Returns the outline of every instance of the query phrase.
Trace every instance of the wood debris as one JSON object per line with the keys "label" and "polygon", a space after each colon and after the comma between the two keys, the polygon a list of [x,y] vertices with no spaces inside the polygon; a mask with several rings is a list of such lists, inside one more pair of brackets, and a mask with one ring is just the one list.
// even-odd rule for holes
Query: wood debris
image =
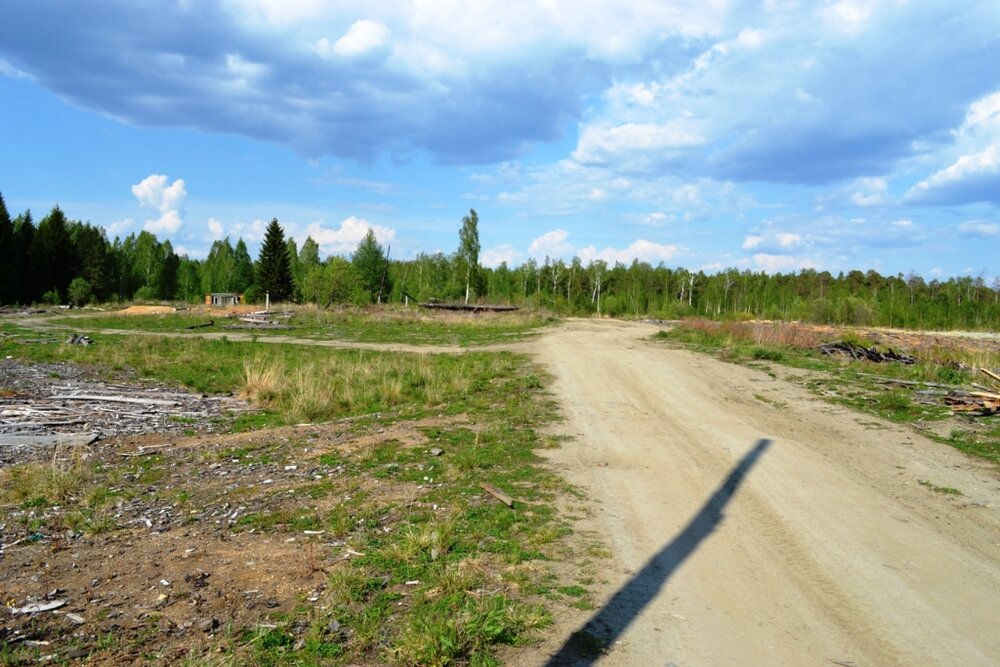
{"label": "wood debris", "polygon": [[225,427],[223,417],[247,411],[250,406],[234,397],[193,394],[158,384],[103,380],[92,370],[66,363],[52,364],[26,364],[8,358],[0,362],[0,466],[47,458],[55,448],[90,445],[94,440],[146,434],[195,430],[203,432]]}
{"label": "wood debris", "polygon": [[482,312],[505,312],[518,310],[517,306],[505,304],[478,304],[450,303],[433,301],[419,304],[420,307],[430,309],[439,309],[457,311],[467,311],[475,313]]}
{"label": "wood debris", "polygon": [[876,363],[895,362],[907,365],[916,364],[916,359],[909,355],[897,352],[890,348],[883,352],[874,347],[869,347],[849,342],[841,341],[820,345],[817,349],[822,353],[828,355],[838,355],[847,356],[857,360],[864,360]]}

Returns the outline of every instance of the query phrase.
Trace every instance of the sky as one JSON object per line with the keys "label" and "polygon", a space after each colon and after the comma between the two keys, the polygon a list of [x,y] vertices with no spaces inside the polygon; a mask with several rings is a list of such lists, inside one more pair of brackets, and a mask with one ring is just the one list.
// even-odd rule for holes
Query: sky
{"label": "sky", "polygon": [[370,226],[394,259],[457,249],[462,216],[477,210],[484,265],[552,258],[652,263],[713,272],[730,267],[770,272],[871,270],[935,277],[1000,275],[1000,2],[918,0],[740,1],[710,0],[480,0],[145,0],[0,0],[0,191],[13,215],[30,209],[37,222],[57,203],[69,217],[105,227],[111,239],[148,229],[194,259],[204,257],[214,240],[243,238],[255,256],[267,222],[275,217],[300,245],[310,235],[326,254],[350,254]]}

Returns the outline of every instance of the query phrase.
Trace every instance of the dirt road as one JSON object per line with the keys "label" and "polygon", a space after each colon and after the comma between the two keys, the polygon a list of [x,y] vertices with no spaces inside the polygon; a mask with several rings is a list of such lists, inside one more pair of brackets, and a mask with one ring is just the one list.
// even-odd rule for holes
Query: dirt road
{"label": "dirt road", "polygon": [[[607,591],[597,610],[563,624],[539,653],[514,661],[518,664],[696,665],[1000,665],[1000,476],[996,469],[904,428],[825,403],[804,390],[771,375],[648,341],[656,326],[615,322],[573,321],[530,344],[556,378],[554,390],[568,418],[563,428],[574,439],[550,456],[569,481],[585,489],[595,511],[577,528],[597,530],[614,554],[605,572]],[[584,620],[588,634],[606,640],[611,648],[602,656],[580,657],[577,642],[564,643]],[[962,495],[942,494],[926,484],[958,489]]]}

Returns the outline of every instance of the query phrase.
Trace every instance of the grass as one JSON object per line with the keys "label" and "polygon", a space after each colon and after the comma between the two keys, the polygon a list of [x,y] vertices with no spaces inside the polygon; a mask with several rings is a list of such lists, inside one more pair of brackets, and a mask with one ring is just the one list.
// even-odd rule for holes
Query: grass
{"label": "grass", "polygon": [[[751,365],[770,362],[813,371],[804,382],[810,389],[823,398],[897,422],[925,426],[931,422],[955,419],[950,410],[943,406],[920,402],[910,388],[893,388],[885,379],[953,385],[956,389],[975,381],[972,370],[979,367],[1000,368],[1000,353],[938,345],[910,352],[918,359],[915,365],[887,363],[881,364],[823,355],[815,349],[824,341],[815,330],[777,323],[719,322],[692,319],[671,330],[658,332],[657,339],[676,343],[732,361]],[[1000,416],[991,416],[970,420],[962,419],[947,437],[925,428],[925,435],[972,455],[994,462],[1000,462]],[[874,345],[857,332],[837,332],[840,339],[867,346]],[[759,400],[770,402],[758,395]]]}
{"label": "grass", "polygon": [[[295,306],[282,304],[281,309],[291,311],[293,315],[289,322],[292,328],[287,330],[252,332],[261,338],[273,335],[330,339],[352,342],[377,343],[401,343],[419,345],[472,346],[515,341],[533,334],[538,328],[554,321],[554,317],[548,313],[532,310],[503,313],[470,313],[430,312],[416,307],[380,306],[361,308],[324,309],[309,305]],[[214,313],[210,311],[195,313],[182,312],[163,314],[135,315],[114,314],[54,317],[47,320],[49,324],[70,328],[75,331],[128,330],[158,333],[180,333],[193,336],[213,332],[227,332],[226,327],[238,323],[236,319],[226,317],[224,312]],[[189,331],[186,327],[206,323],[211,320],[215,324]]]}
{"label": "grass", "polygon": [[[184,664],[496,664],[495,647],[527,643],[552,621],[552,604],[578,605],[588,596],[583,586],[555,581],[548,565],[564,554],[570,527],[556,512],[554,499],[567,488],[534,451],[548,444],[538,430],[555,419],[555,408],[546,392],[547,377],[524,357],[505,352],[469,352],[459,355],[386,353],[192,338],[138,337],[95,334],[93,346],[15,344],[5,350],[27,360],[84,362],[112,373],[136,368],[141,376],[205,391],[241,393],[263,411],[239,420],[232,430],[257,432],[216,451],[167,450],[136,460],[112,460],[99,467],[76,461],[22,466],[0,473],[0,499],[20,505],[26,530],[67,527],[88,537],[117,529],[109,511],[116,495],[161,497],[182,505],[188,527],[202,519],[200,509],[219,500],[184,477],[183,470],[202,469],[216,463],[241,470],[282,466],[292,458],[321,471],[320,479],[305,475],[286,493],[247,485],[226,498],[248,508],[227,528],[234,533],[301,536],[304,531],[322,531],[323,539],[342,542],[333,565],[320,541],[302,552],[329,576],[322,603],[242,629],[192,650]],[[341,420],[336,432],[366,438],[367,446],[317,453],[301,462],[304,441],[267,435],[272,425]],[[407,423],[427,444],[415,446],[377,432]],[[478,487],[481,480],[496,485],[517,497],[515,510],[499,504]],[[292,632],[294,623],[308,623],[306,633]],[[440,456],[429,456],[431,446],[444,450]],[[346,549],[356,555],[345,561],[339,557]]]}

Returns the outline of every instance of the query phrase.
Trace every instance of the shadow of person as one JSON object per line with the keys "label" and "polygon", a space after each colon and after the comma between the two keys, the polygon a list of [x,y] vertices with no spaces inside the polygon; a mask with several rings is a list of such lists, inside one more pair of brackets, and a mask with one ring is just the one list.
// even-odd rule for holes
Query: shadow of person
{"label": "shadow of person", "polygon": [[695,551],[723,520],[725,508],[748,473],[773,441],[762,438],[737,464],[682,531],[658,552],[632,577],[579,629],[570,636],[557,653],[548,660],[547,667],[568,666],[580,667],[592,664],[598,659],[601,649],[614,643],[657,595],[672,575]]}

